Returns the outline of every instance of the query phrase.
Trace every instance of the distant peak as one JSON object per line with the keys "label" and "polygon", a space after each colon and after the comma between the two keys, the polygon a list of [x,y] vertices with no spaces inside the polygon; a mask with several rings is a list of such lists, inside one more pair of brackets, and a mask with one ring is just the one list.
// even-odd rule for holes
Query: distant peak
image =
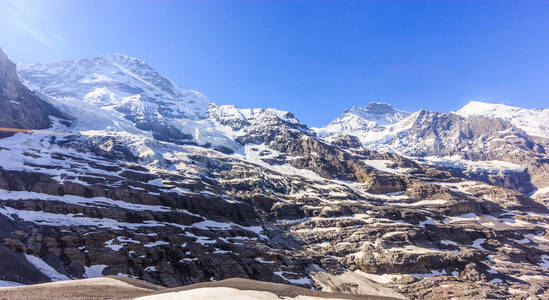
{"label": "distant peak", "polygon": [[380,102],[370,102],[365,108],[366,110],[373,111],[381,111],[394,110],[393,106],[391,104]]}
{"label": "distant peak", "polygon": [[475,100],[471,101],[470,101],[463,107],[472,106],[507,106],[507,105],[500,103],[494,103],[486,102]]}
{"label": "distant peak", "polygon": [[379,106],[390,107],[392,108],[393,106],[391,104],[383,102],[377,102],[373,101],[369,103],[366,107],[377,107]]}
{"label": "distant peak", "polygon": [[468,117],[474,115],[480,115],[485,114],[488,112],[505,111],[519,109],[519,108],[503,104],[495,103],[491,103],[479,101],[470,101],[464,106],[455,113],[461,116]]}
{"label": "distant peak", "polygon": [[361,107],[353,106],[352,108],[345,110],[343,115],[337,119],[331,122],[337,123],[345,120],[358,119],[363,121],[372,122],[379,125],[387,125],[395,123],[404,119],[412,113],[395,109],[391,104],[380,102],[370,102],[367,106]]}
{"label": "distant peak", "polygon": [[348,113],[361,115],[364,114],[377,115],[381,114],[383,115],[387,114],[402,113],[406,113],[408,112],[401,111],[394,108],[391,104],[380,102],[371,102],[365,107],[354,106],[350,109],[345,110],[346,115]]}
{"label": "distant peak", "polygon": [[131,66],[150,67],[144,60],[134,57],[129,56],[121,53],[115,53],[111,54],[108,54],[94,58],[93,61],[106,61],[110,63],[114,63],[122,65]]}
{"label": "distant peak", "polygon": [[121,53],[114,53],[110,54],[107,54],[103,56],[99,57],[102,58],[113,59],[118,60],[133,61],[142,63],[146,63],[143,60],[138,58],[129,56]]}
{"label": "distant peak", "polygon": [[532,136],[549,137],[549,128],[547,125],[547,121],[549,118],[549,109],[531,109],[512,106],[504,104],[490,103],[478,101],[470,101],[470,102],[455,113],[465,118],[468,118],[474,116],[481,116],[491,118],[499,118],[509,122],[515,126],[523,130],[528,134]]}
{"label": "distant peak", "polygon": [[[529,108],[526,108],[515,106],[510,105],[502,103],[484,102],[482,101],[474,100],[469,102],[460,109],[457,113],[465,113],[469,112],[470,113],[475,111],[476,110],[480,111],[493,110],[517,110],[521,109],[528,110]],[[537,109],[535,108],[530,108],[532,109]]]}

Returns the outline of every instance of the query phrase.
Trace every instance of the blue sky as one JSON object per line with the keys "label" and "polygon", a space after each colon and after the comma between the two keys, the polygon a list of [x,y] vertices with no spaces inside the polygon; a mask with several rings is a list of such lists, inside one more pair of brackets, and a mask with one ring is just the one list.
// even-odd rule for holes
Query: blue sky
{"label": "blue sky", "polygon": [[372,101],[384,101],[402,109],[412,111],[423,108],[439,111],[457,110],[471,99],[527,107],[549,108],[549,1],[314,1],[251,0],[247,1],[180,1],[158,0],[140,1],[0,0],[0,45],[15,62],[31,62],[92,57],[115,52],[142,58],[159,71],[185,88],[199,90],[217,104],[234,104],[240,107],[271,107],[292,111],[301,120],[311,126],[323,125],[351,106],[363,106]]}

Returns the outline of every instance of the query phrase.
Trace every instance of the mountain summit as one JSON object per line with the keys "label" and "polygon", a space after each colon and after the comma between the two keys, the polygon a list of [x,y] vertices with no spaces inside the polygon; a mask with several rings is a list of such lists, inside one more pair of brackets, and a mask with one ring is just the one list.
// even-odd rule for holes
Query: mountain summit
{"label": "mountain summit", "polygon": [[133,108],[142,110],[142,113],[157,114],[164,117],[185,118],[202,118],[207,117],[207,106],[209,102],[205,96],[195,91],[183,89],[156,71],[145,62],[139,59],[120,54],[112,54],[90,59],[84,59],[77,61],[65,61],[49,63],[41,63],[19,66],[19,74],[25,84],[42,92],[49,97],[60,100],[67,98],[75,98],[100,107],[114,107],[128,110]]}
{"label": "mountain summit", "polygon": [[456,112],[459,115],[464,117],[481,116],[492,118],[499,118],[509,122],[519,128],[523,130],[530,135],[545,138],[549,138],[549,109],[528,109],[500,104],[496,104],[476,101],[472,101]]}
{"label": "mountain summit", "polygon": [[345,116],[351,114],[361,118],[361,119],[374,122],[379,125],[387,125],[395,123],[405,118],[411,114],[411,113],[395,109],[392,105],[386,103],[376,102],[371,102],[365,107],[352,107],[351,109],[343,111]]}
{"label": "mountain summit", "polygon": [[390,104],[377,102],[372,102],[364,107],[353,107],[344,111],[343,115],[335,119],[323,128],[312,128],[321,136],[328,136],[343,133],[357,136],[364,143],[375,142],[384,137],[388,128],[397,123],[409,117],[411,113],[395,109]]}

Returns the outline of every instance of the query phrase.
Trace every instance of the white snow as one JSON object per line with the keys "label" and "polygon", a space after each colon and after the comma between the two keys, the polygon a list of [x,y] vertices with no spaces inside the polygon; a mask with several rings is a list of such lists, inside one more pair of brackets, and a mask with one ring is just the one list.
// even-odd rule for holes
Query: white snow
{"label": "white snow", "polygon": [[394,162],[390,160],[360,160],[363,162],[367,165],[384,172],[390,173],[399,174],[405,173],[408,169],[404,168],[391,168],[387,166],[394,163]]}
{"label": "white snow", "polygon": [[36,256],[27,254],[25,254],[26,259],[37,269],[42,273],[48,277],[53,281],[57,281],[70,280],[67,276],[60,273],[40,258]]}
{"label": "white snow", "polygon": [[125,246],[123,245],[125,244],[112,244],[114,240],[115,239],[110,239],[112,240],[109,240],[104,243],[106,248],[109,248],[114,251],[118,251]]}
{"label": "white snow", "polygon": [[41,225],[54,226],[96,226],[102,228],[109,228],[115,230],[120,230],[123,228],[135,229],[141,227],[148,227],[165,226],[161,223],[133,223],[121,222],[105,218],[95,218],[85,217],[74,214],[56,214],[40,211],[35,211],[19,210],[9,207],[0,207],[0,213],[12,219],[11,215],[15,215],[21,219]]}
{"label": "white snow", "polygon": [[374,102],[363,108],[355,107],[349,110],[346,110],[343,115],[334,120],[326,126],[321,128],[311,128],[321,136],[329,136],[344,133],[357,136],[363,144],[379,143],[381,141],[387,140],[394,136],[399,130],[399,126],[394,125],[405,120],[411,113],[394,109],[394,108],[388,104]]}
{"label": "white snow", "polygon": [[309,284],[311,283],[311,279],[307,277],[302,277],[295,279],[289,278],[284,275],[285,274],[289,274],[298,275],[297,273],[286,271],[275,271],[277,272],[272,272],[276,275],[289,282],[293,284],[303,284],[301,285]]}
{"label": "white snow", "polygon": [[541,263],[539,263],[539,266],[546,269],[549,269],[549,255],[541,255],[540,260],[541,258]]}
{"label": "white snow", "polygon": [[500,104],[488,103],[476,101],[472,101],[456,112],[457,114],[467,118],[473,116],[483,116],[493,118],[500,118],[523,130],[529,135],[548,138],[549,136],[549,109],[527,109]]}
{"label": "white snow", "polygon": [[257,257],[254,259],[260,263],[267,264],[272,264],[276,262],[272,261],[264,260],[264,259],[260,257]]}
{"label": "white snow", "polygon": [[236,150],[240,146],[223,132],[218,130],[216,123],[208,118],[209,112],[209,101],[207,97],[193,90],[184,90],[152,69],[143,61],[122,55],[116,54],[96,58],[92,60],[70,61],[19,66],[19,75],[23,82],[37,92],[45,96],[44,98],[62,111],[77,118],[72,129],[81,134],[91,136],[112,136],[118,139],[126,139],[128,143],[137,144],[134,148],[137,155],[142,158],[153,160],[159,150],[146,146],[156,142],[152,137],[152,132],[139,129],[125,116],[132,115],[144,120],[160,119],[184,133],[189,134],[196,143],[202,145],[208,143],[214,146],[221,146]]}
{"label": "white snow", "polygon": [[471,247],[481,250],[487,250],[485,249],[481,246],[481,245],[485,243],[487,239],[481,238],[479,239],[474,240],[472,245],[471,246]]}
{"label": "white snow", "polygon": [[400,252],[410,253],[419,254],[423,254],[433,252],[456,252],[456,250],[452,251],[434,248],[429,248],[419,247],[415,245],[404,245],[406,246],[398,247],[392,247],[384,249],[385,252],[393,251]]}
{"label": "white snow", "polygon": [[157,267],[155,266],[149,266],[143,269],[145,270],[143,271],[148,272],[155,272],[157,271]]}
{"label": "white snow", "polygon": [[84,267],[85,269],[84,277],[87,278],[93,278],[102,277],[103,275],[103,270],[109,266],[102,264],[98,264],[100,265],[96,265],[86,266]]}
{"label": "white snow", "polygon": [[468,213],[457,216],[452,216],[448,217],[443,221],[446,223],[460,222],[467,221],[475,221],[479,219],[479,218],[476,214],[472,213]]}
{"label": "white snow", "polygon": [[10,287],[21,286],[26,285],[21,283],[10,281],[6,281],[0,280],[0,287]]}
{"label": "white snow", "polygon": [[448,201],[449,200],[439,199],[429,199],[425,200],[421,200],[416,202],[410,203],[403,203],[405,202],[395,203],[395,204],[403,206],[416,206],[435,205],[443,205],[447,203]]}
{"label": "white snow", "polygon": [[185,232],[185,235],[189,237],[195,238],[197,240],[194,242],[204,245],[210,244],[214,244],[217,242],[216,239],[212,239],[208,237],[204,236],[197,236],[189,232]]}
{"label": "white snow", "polygon": [[410,274],[410,275],[418,277],[429,278],[438,276],[447,275],[447,272],[443,269],[439,271],[437,270],[431,270],[431,272],[429,273],[418,273]]}
{"label": "white snow", "polygon": [[120,236],[119,237],[118,235],[117,240],[123,243],[134,243],[139,244],[140,242],[140,241],[132,239],[133,238],[127,238]]}
{"label": "white snow", "polygon": [[365,147],[388,152],[396,152],[387,143],[400,134],[411,128],[417,113],[412,114],[405,112],[395,119],[393,123],[389,122],[383,122],[383,124],[379,124],[372,120],[366,119],[353,113],[345,113],[343,116],[339,117],[323,128],[310,128],[329,142],[340,134],[347,134],[356,136]]}
{"label": "white snow", "polygon": [[234,225],[234,227],[238,227],[242,229],[256,233],[256,234],[265,239],[268,237],[262,234],[263,230],[261,226],[244,226],[230,222],[219,222],[211,220],[206,220],[204,221],[198,222],[193,224],[189,227],[207,230],[211,229],[211,228],[227,230],[231,229]]}
{"label": "white snow", "polygon": [[425,225],[436,225],[436,224],[431,218],[427,217],[428,218],[424,221],[420,221],[419,225],[417,226],[421,227],[425,227]]}
{"label": "white snow", "polygon": [[218,254],[223,254],[232,253],[232,251],[224,250],[217,248],[216,247],[213,253]]}
{"label": "white snow", "polygon": [[549,197],[549,187],[546,187],[538,189],[532,194],[532,197],[540,197],[544,196]]}
{"label": "white snow", "polygon": [[531,240],[527,238],[524,238],[520,240],[517,240],[518,243],[525,244],[531,243]]}
{"label": "white snow", "polygon": [[421,158],[422,161],[428,162],[433,164],[440,165],[447,167],[463,169],[470,171],[480,171],[497,172],[506,171],[521,172],[525,170],[525,166],[516,164],[510,162],[497,160],[475,161],[467,160],[462,158],[458,155],[454,155],[452,156],[426,156]]}
{"label": "white snow", "polygon": [[454,242],[449,240],[441,240],[440,243],[446,245],[458,245]]}
{"label": "white snow", "polygon": [[95,197],[89,198],[73,195],[66,194],[62,196],[51,195],[47,194],[24,191],[7,191],[0,188],[0,200],[14,200],[37,199],[47,201],[58,201],[70,204],[76,204],[88,206],[96,206],[103,207],[107,205],[130,210],[144,211],[145,210],[163,212],[172,210],[168,207],[138,204],[115,200],[103,197]]}
{"label": "white snow", "polygon": [[153,247],[164,245],[169,245],[169,243],[164,241],[154,241],[156,242],[152,242],[144,245],[144,247],[150,248]]}

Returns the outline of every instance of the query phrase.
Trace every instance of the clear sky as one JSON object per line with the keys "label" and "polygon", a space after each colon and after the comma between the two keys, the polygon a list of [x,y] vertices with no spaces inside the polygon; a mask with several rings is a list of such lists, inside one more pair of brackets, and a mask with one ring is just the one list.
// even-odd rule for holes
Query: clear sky
{"label": "clear sky", "polygon": [[197,90],[209,96],[216,104],[234,104],[240,107],[271,107],[292,111],[301,120],[311,126],[323,125],[351,106],[363,106],[372,101],[384,101],[402,109],[412,111],[422,108],[445,112],[459,109],[471,99],[527,107],[549,108],[549,1],[438,1],[343,1],[293,1],[273,0],[225,1],[203,0],[189,1],[149,0],[145,1],[97,0],[46,0],[40,1],[0,0],[0,45],[15,62],[30,62],[90,58],[109,53],[122,53],[143,59],[160,72],[185,88]]}

